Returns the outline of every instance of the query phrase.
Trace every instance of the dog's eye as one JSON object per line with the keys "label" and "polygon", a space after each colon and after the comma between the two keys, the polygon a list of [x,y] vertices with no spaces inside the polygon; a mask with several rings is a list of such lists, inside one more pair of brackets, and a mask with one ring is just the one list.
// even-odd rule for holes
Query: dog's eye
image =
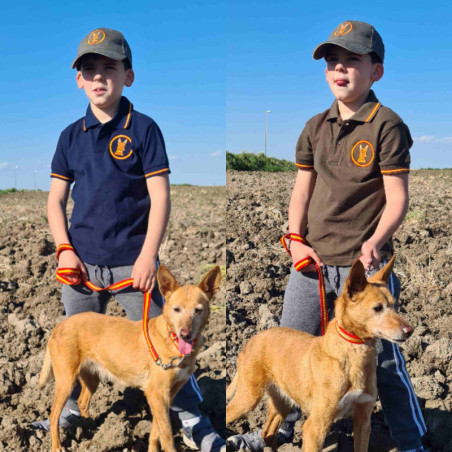
{"label": "dog's eye", "polygon": [[383,305],[381,304],[379,304],[377,305],[373,308],[375,312],[381,312],[383,309]]}
{"label": "dog's eye", "polygon": [[177,313],[180,313],[181,312],[181,308],[179,307],[173,307],[173,311]]}
{"label": "dog's eye", "polygon": [[198,315],[202,313],[203,309],[201,308],[195,308],[194,312],[196,313],[194,314],[198,314]]}

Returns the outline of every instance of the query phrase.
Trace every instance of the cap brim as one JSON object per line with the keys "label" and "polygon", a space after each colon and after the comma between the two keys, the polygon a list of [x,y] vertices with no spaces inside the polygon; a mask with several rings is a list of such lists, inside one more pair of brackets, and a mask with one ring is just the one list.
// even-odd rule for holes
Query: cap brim
{"label": "cap brim", "polygon": [[351,52],[359,54],[367,54],[373,51],[369,48],[361,44],[352,41],[348,41],[342,38],[339,42],[335,41],[327,41],[320,44],[314,49],[313,54],[313,59],[318,60],[325,57],[326,49],[327,51],[328,46],[333,45],[341,47]]}
{"label": "cap brim", "polygon": [[116,53],[117,52],[106,50],[100,50],[92,51],[90,48],[90,51],[85,52],[77,56],[77,58],[73,61],[72,65],[72,69],[76,68],[77,62],[84,56],[88,54],[97,54],[116,60],[121,61],[128,58],[124,56],[124,55]]}

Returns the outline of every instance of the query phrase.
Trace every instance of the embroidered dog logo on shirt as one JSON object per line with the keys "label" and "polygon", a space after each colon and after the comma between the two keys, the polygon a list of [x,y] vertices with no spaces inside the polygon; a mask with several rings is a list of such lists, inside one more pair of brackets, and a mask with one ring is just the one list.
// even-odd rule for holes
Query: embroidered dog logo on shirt
{"label": "embroidered dog logo on shirt", "polygon": [[91,32],[88,38],[88,44],[91,45],[99,44],[101,42],[105,39],[105,34],[103,30],[93,30],[95,31]]}
{"label": "embroidered dog logo on shirt", "polygon": [[374,159],[374,150],[372,145],[369,141],[359,140],[353,147],[351,151],[351,158],[354,164],[360,167],[366,167],[370,165]]}
{"label": "embroidered dog logo on shirt", "polygon": [[347,34],[352,31],[353,27],[352,23],[350,22],[344,22],[337,28],[335,32],[335,36],[342,36]]}
{"label": "embroidered dog logo on shirt", "polygon": [[118,135],[111,139],[109,146],[109,150],[111,155],[116,159],[120,160],[124,160],[128,158],[132,155],[133,151],[131,143],[131,138],[125,135]]}

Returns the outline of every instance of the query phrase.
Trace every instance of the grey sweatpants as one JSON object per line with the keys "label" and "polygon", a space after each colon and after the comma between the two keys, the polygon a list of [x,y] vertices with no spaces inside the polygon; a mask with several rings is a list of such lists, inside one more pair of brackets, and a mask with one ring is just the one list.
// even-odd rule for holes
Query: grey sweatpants
{"label": "grey sweatpants", "polygon": [[[81,283],[80,285],[74,286],[62,285],[62,299],[67,317],[83,312],[95,312],[105,314],[108,302],[113,295],[123,308],[130,319],[134,321],[141,320],[143,313],[143,294],[131,287],[110,293],[109,291],[94,292]],[[201,392],[193,374],[189,381],[185,384],[174,398],[171,409],[177,412],[180,419],[185,420],[201,415],[198,405],[202,400]],[[85,264],[91,282],[100,287],[105,287],[122,280],[130,278],[133,267],[129,266],[114,267]],[[152,293],[149,314],[149,319],[161,315],[164,300],[156,284]],[[77,399],[80,392],[80,387],[78,383],[66,404],[70,409],[78,411]]]}
{"label": "grey sweatpants", "polygon": [[[377,386],[384,414],[390,429],[391,436],[398,444],[401,450],[414,449],[421,446],[421,438],[426,432],[426,428],[418,402],[405,367],[404,359],[398,346],[385,340],[377,341],[378,362],[377,369]],[[321,335],[319,289],[317,272],[311,272],[305,273],[297,272],[293,266],[285,293],[282,315],[280,325],[289,327],[315,335]],[[344,284],[349,273],[350,267],[323,266],[323,272],[327,297],[328,314],[330,321],[334,316],[334,301],[342,291]],[[394,297],[398,301],[400,293],[400,281],[393,272],[390,278],[389,287]]]}

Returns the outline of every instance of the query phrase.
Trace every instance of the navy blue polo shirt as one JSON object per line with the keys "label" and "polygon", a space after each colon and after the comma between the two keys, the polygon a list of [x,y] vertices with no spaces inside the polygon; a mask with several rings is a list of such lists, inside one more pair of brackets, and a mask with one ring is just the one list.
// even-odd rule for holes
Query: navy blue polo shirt
{"label": "navy blue polo shirt", "polygon": [[74,184],[72,190],[74,204],[69,231],[71,242],[80,258],[87,263],[101,265],[133,265],[141,250],[147,230],[150,200],[145,179],[153,176],[170,172],[163,136],[157,124],[149,117],[133,110],[133,106],[128,99],[122,96],[118,112],[112,120],[104,124],[100,123],[88,106],[86,115],[65,129],[61,134],[51,166],[51,176]]}

